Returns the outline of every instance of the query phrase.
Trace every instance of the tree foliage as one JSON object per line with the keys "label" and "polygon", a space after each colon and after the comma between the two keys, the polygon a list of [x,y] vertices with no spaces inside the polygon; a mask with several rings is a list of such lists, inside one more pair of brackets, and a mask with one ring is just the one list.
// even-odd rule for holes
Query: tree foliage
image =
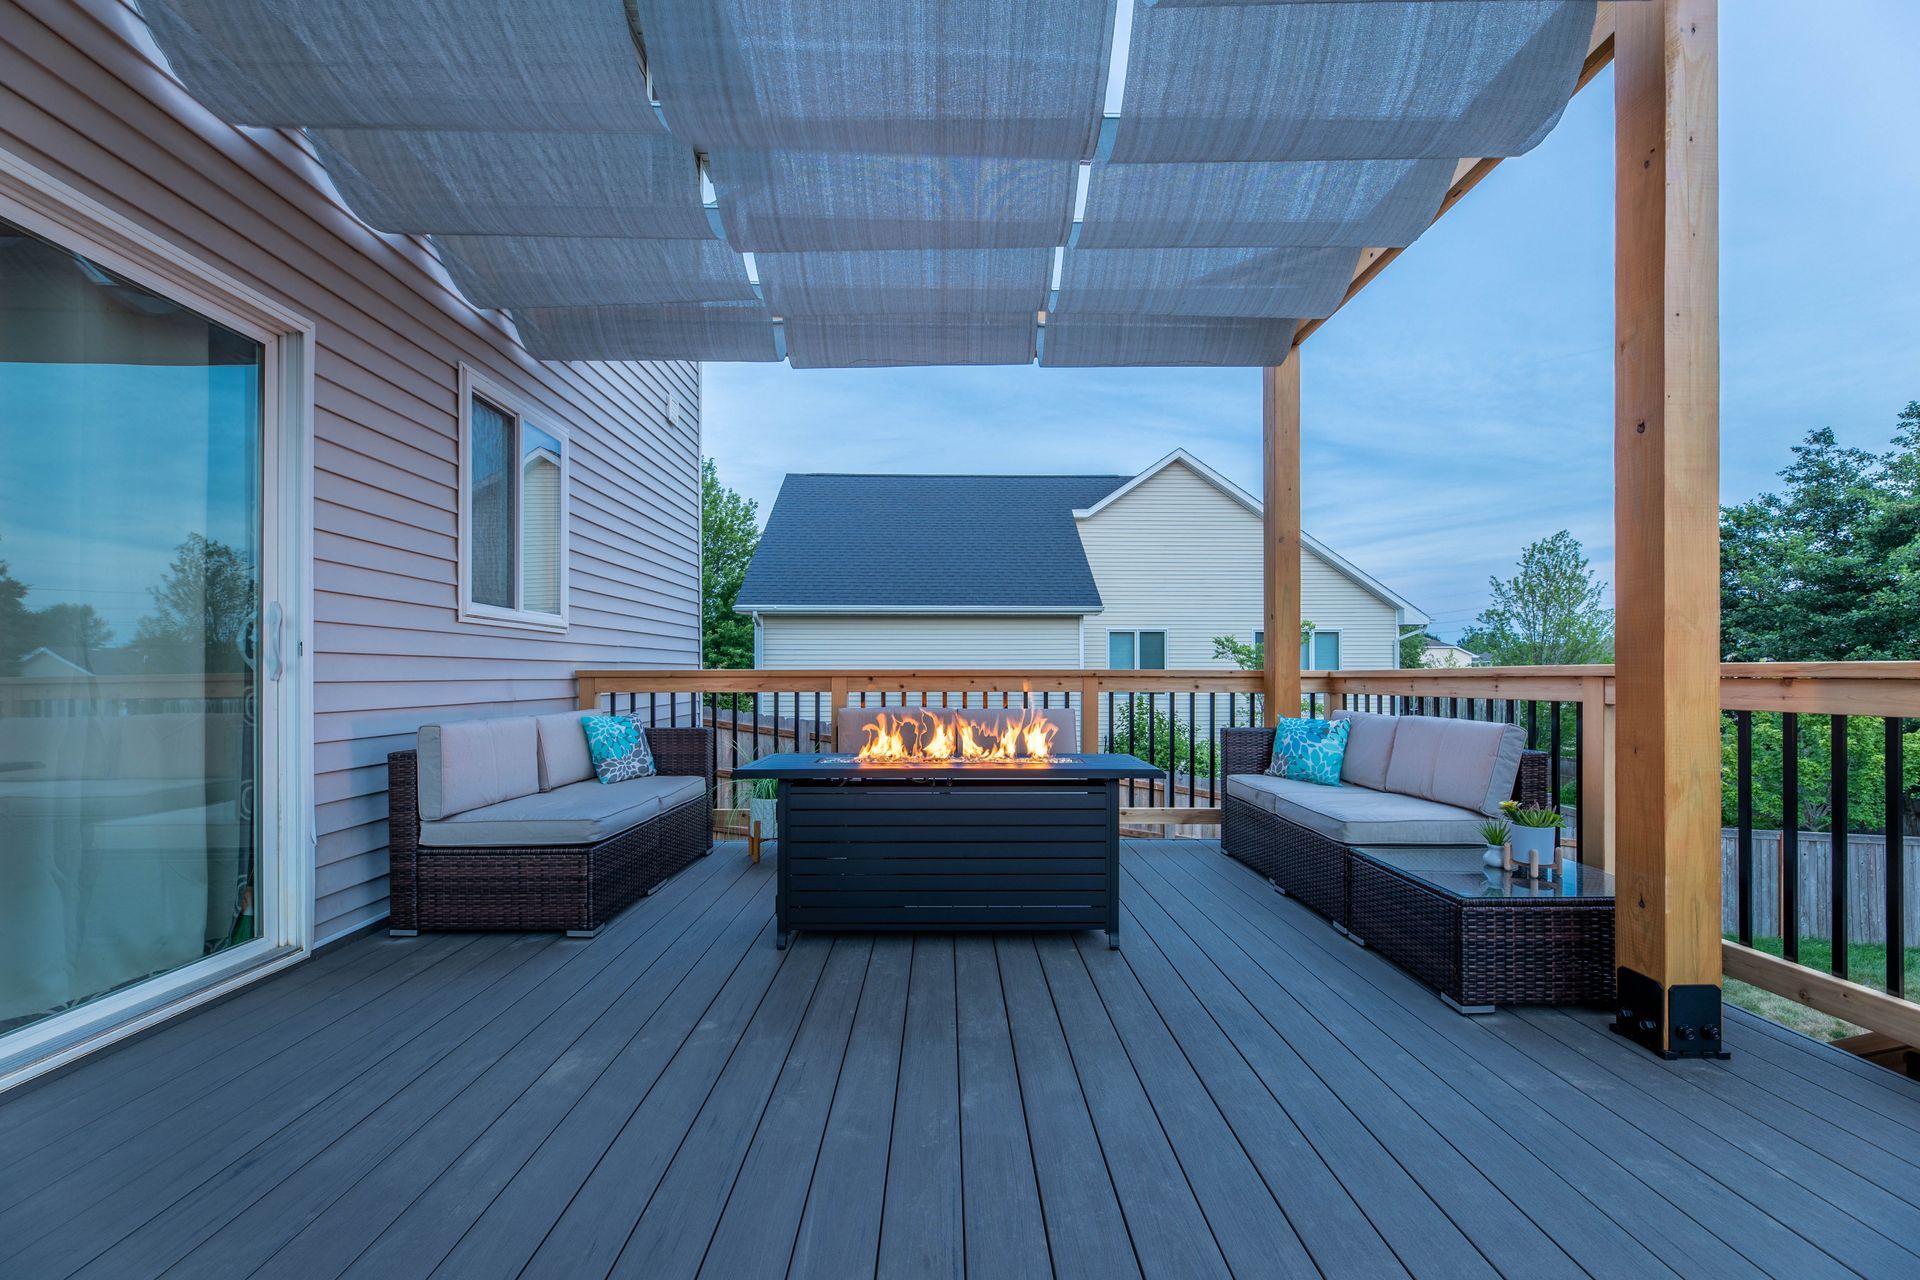
{"label": "tree foliage", "polygon": [[[1213,642],[1215,659],[1231,661],[1243,670],[1264,670],[1264,644],[1251,644],[1230,636],[1215,636]],[[1303,620],[1300,630],[1301,644],[1305,645],[1315,629],[1315,624],[1309,620]]]}
{"label": "tree foliage", "polygon": [[1898,413],[1891,447],[1881,454],[1840,446],[1830,428],[1811,431],[1781,474],[1785,488],[1723,510],[1721,537],[1722,650],[1728,661],[1803,661],[1894,660],[1920,658],[1920,400]]}
{"label": "tree foliage", "polygon": [[18,675],[20,659],[42,647],[50,647],[66,658],[83,657],[106,646],[112,639],[112,629],[90,603],[61,602],[36,610],[28,607],[29,586],[12,576],[8,562],[0,561],[0,676]]}
{"label": "tree foliage", "polygon": [[1426,645],[1434,639],[1422,629],[1414,628],[1401,632],[1398,643],[1398,666],[1403,669],[1420,669],[1426,666]]}
{"label": "tree foliage", "polygon": [[1460,645],[1485,657],[1494,666],[1556,665],[1612,661],[1613,612],[1603,607],[1604,586],[1592,569],[1581,543],[1566,529],[1524,547],[1512,579],[1490,578],[1491,602],[1461,638]]}
{"label": "tree foliage", "polygon": [[754,650],[751,618],[735,612],[736,600],[759,539],[756,503],[720,482],[713,458],[702,461],[702,578],[703,664],[710,669],[753,667]]}
{"label": "tree foliage", "polygon": [[176,548],[173,560],[157,586],[150,589],[153,611],[140,620],[132,647],[142,652],[149,669],[221,672],[239,671],[244,663],[243,644],[258,611],[257,573],[248,557],[230,545],[194,532]]}

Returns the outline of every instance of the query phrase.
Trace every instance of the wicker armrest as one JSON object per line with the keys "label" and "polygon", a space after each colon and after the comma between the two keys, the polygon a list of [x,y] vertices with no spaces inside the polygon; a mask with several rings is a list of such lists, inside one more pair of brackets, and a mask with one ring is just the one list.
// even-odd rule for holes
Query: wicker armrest
{"label": "wicker armrest", "polygon": [[1264,773],[1272,760],[1274,729],[1261,727],[1232,727],[1221,730],[1222,776]]}
{"label": "wicker armrest", "polygon": [[657,774],[665,776],[700,776],[711,786],[713,779],[712,729],[705,727],[652,727],[647,730],[648,742],[652,750]]}
{"label": "wicker armrest", "polygon": [[389,887],[391,926],[397,930],[411,930],[417,926],[417,860],[420,823],[418,804],[418,762],[416,750],[406,750],[388,754],[389,849],[390,853]]}
{"label": "wicker armrest", "polygon": [[1523,751],[1516,776],[1513,798],[1524,807],[1537,808],[1551,807],[1554,789],[1550,775],[1550,761],[1547,753],[1536,751]]}

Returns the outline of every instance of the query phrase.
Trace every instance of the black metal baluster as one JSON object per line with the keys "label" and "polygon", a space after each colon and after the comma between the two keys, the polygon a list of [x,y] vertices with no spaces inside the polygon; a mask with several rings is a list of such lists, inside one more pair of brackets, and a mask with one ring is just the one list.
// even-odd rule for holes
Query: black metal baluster
{"label": "black metal baluster", "polygon": [[1847,977],[1849,972],[1849,896],[1850,864],[1848,772],[1848,716],[1830,715],[1830,867],[1830,935],[1832,942],[1831,970],[1836,976]]}
{"label": "black metal baluster", "polygon": [[[1554,706],[1554,720],[1551,744],[1549,795],[1547,807],[1556,810],[1560,810],[1562,745],[1561,738],[1561,703],[1555,702]],[[1574,707],[1574,734],[1577,765],[1581,763],[1578,753],[1583,731],[1582,720],[1584,702],[1575,702]],[[1576,822],[1575,842],[1578,860],[1585,865],[1584,834],[1588,825],[1583,819]],[[1581,801],[1585,798],[1576,767],[1576,798]]]}
{"label": "black metal baluster", "polygon": [[710,770],[713,781],[714,792],[709,801],[716,808],[726,807],[719,804],[719,752],[718,713],[718,694],[710,692],[704,695],[707,702],[706,719],[709,730],[708,737],[710,756]]}
{"label": "black metal baluster", "polygon": [[1886,981],[1889,994],[1904,997],[1904,825],[1904,765],[1903,718],[1895,716],[1885,719],[1885,846]]}
{"label": "black metal baluster", "polygon": [[[1129,713],[1127,754],[1137,756],[1137,730],[1138,726],[1137,703],[1137,693],[1129,691]],[[1134,781],[1130,779],[1128,783],[1128,801],[1130,805],[1135,802]]]}
{"label": "black metal baluster", "polygon": [[1734,714],[1736,743],[1736,822],[1737,898],[1736,909],[1737,936],[1742,945],[1753,946],[1753,900],[1754,860],[1752,782],[1752,712],[1737,709]]}
{"label": "black metal baluster", "polygon": [[1220,755],[1220,742],[1217,724],[1217,693],[1209,692],[1209,732],[1210,752],[1208,782],[1209,808],[1217,804],[1216,781]]}
{"label": "black metal baluster", "polygon": [[1189,807],[1197,807],[1197,787],[1198,773],[1197,768],[1196,739],[1197,724],[1196,707],[1197,693],[1189,690],[1188,701],[1188,781]]}
{"label": "black metal baluster", "polygon": [[1107,690],[1107,703],[1104,724],[1105,749],[1108,753],[1112,753],[1114,744],[1115,715],[1115,693],[1111,690]]}
{"label": "black metal baluster", "polygon": [[1780,854],[1780,922],[1783,958],[1795,963],[1799,962],[1800,818],[1799,774],[1799,738],[1797,713],[1781,712],[1782,748],[1782,824]]}
{"label": "black metal baluster", "polygon": [[1538,738],[1538,700],[1527,700],[1527,710],[1526,745],[1528,750],[1537,750]]}

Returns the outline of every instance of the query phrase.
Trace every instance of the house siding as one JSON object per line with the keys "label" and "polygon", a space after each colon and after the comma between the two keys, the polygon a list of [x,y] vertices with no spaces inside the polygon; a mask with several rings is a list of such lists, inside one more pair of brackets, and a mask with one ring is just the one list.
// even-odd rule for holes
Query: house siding
{"label": "house siding", "polygon": [[[1182,462],[1174,462],[1079,524],[1083,545],[1106,608],[1087,620],[1087,666],[1105,666],[1110,630],[1161,630],[1167,633],[1167,665],[1172,668],[1201,668],[1228,665],[1213,656],[1214,637],[1229,634],[1247,643],[1263,625],[1262,519]],[[1309,548],[1302,548],[1302,616],[1320,628],[1341,631],[1341,665],[1348,669],[1397,666],[1398,610],[1359,584]]]}
{"label": "house siding", "polygon": [[759,666],[768,669],[1035,668],[1076,668],[1080,666],[1080,618],[1045,616],[762,615]]}
{"label": "house siding", "polygon": [[[316,822],[316,940],[322,942],[386,915],[385,754],[412,745],[421,722],[570,708],[575,668],[616,665],[690,666],[699,664],[699,369],[694,363],[543,364],[528,357],[498,313],[477,312],[457,297],[422,242],[371,232],[340,207],[297,134],[225,126],[200,107],[166,74],[135,10],[119,0],[33,3],[0,0],[0,146],[314,322],[314,753]],[[466,361],[571,433],[570,630],[548,636],[456,620],[457,366]],[[667,424],[665,406],[676,390],[683,408],[678,426]]]}

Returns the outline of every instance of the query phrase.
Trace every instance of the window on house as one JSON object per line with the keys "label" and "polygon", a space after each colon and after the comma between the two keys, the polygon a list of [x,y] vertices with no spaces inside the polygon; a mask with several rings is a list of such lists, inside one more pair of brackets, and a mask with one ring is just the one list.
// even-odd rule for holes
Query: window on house
{"label": "window on house", "polygon": [[1321,670],[1340,670],[1340,631],[1324,631],[1316,629],[1302,646],[1302,669]]}
{"label": "window on house", "polygon": [[560,429],[534,423],[502,392],[462,366],[461,616],[465,620],[557,630],[566,626],[568,448]]}
{"label": "window on house", "polygon": [[1162,631],[1109,631],[1108,668],[1121,670],[1132,669],[1157,670],[1166,669],[1166,633]]}

